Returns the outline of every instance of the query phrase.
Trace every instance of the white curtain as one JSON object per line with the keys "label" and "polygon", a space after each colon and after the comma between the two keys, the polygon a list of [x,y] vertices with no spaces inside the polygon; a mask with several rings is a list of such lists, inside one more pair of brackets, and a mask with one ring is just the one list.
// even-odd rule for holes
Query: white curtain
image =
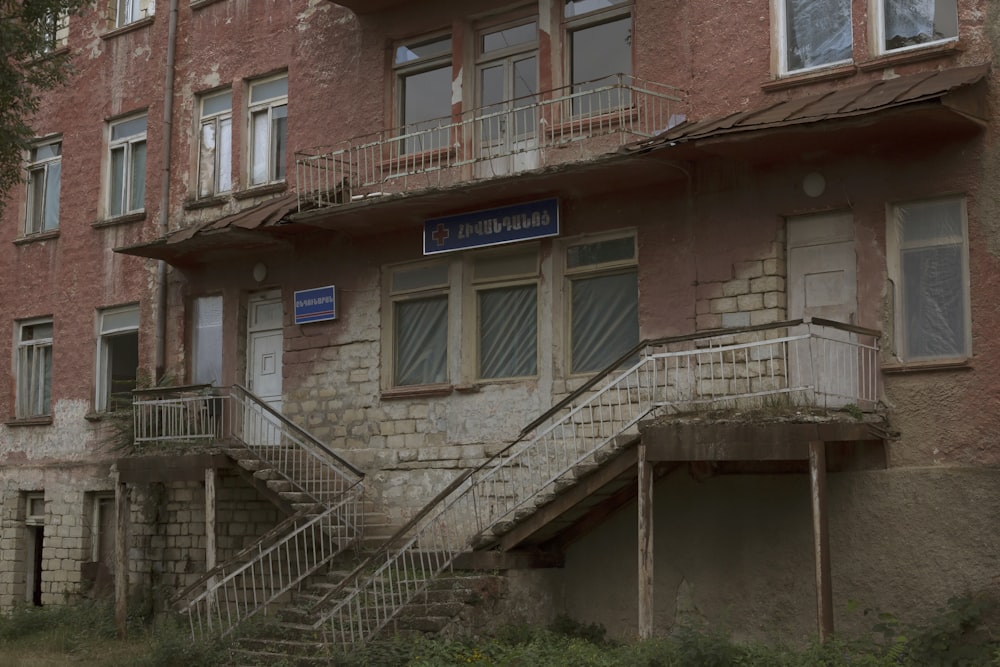
{"label": "white curtain", "polygon": [[395,385],[400,386],[423,384],[444,383],[447,379],[447,296],[436,297],[398,302],[395,306],[395,357],[394,361]]}
{"label": "white curtain", "polygon": [[852,56],[852,44],[851,0],[785,0],[786,38],[786,65],[788,72],[850,60]]}
{"label": "white curtain", "polygon": [[537,308],[536,287],[532,285],[521,286],[481,291],[479,295],[480,356],[479,376],[483,378],[499,378],[533,376],[537,371]]}
{"label": "white curtain", "polygon": [[626,273],[582,278],[572,281],[571,353],[572,357],[572,372],[592,372],[601,370],[636,344],[639,340],[638,321],[638,292],[636,271]]}

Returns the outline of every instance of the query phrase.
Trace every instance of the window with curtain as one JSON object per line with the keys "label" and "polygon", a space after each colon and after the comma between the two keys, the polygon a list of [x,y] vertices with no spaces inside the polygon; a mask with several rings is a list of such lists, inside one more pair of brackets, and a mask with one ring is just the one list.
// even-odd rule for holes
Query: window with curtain
{"label": "window with curtain", "polygon": [[251,185],[258,185],[285,180],[286,170],[288,95],[288,77],[284,75],[277,77],[250,83],[249,115],[250,121],[250,141],[249,152]]}
{"label": "window with curtain", "polygon": [[110,125],[109,164],[108,213],[109,217],[116,217],[143,210],[145,202],[147,116],[142,116],[115,122]]}
{"label": "window with curtain", "polygon": [[881,5],[881,30],[880,51],[888,52],[958,39],[958,21],[956,0],[879,0]]}
{"label": "window with curtain", "polygon": [[968,251],[963,200],[946,199],[899,204],[893,208],[891,231],[898,246],[898,275],[893,276],[897,289],[897,321],[900,329],[897,333],[897,353],[905,361],[966,358],[970,353],[970,324],[968,282]]}
{"label": "window with curtain", "polygon": [[198,197],[207,197],[230,191],[232,187],[232,90],[220,92],[200,97],[200,119],[198,153]]}
{"label": "window with curtain", "polygon": [[850,62],[852,58],[853,38],[851,0],[779,0],[782,41],[780,59],[782,73],[793,73],[803,70]]}
{"label": "window with curtain", "polygon": [[485,254],[475,259],[473,269],[473,284],[476,294],[477,320],[477,377],[481,379],[495,379],[536,376],[538,369],[538,305],[537,292],[538,258],[537,249],[533,246],[528,250],[522,249]]}
{"label": "window with curtain", "polygon": [[447,383],[448,379],[448,263],[437,262],[393,268],[389,272],[392,325],[392,386],[406,386]]}
{"label": "window with curtain", "polygon": [[194,384],[209,384],[218,385],[222,379],[223,329],[223,298],[219,295],[198,297],[193,303],[193,316],[192,347],[193,351],[192,380]]}
{"label": "window with curtain", "polygon": [[53,324],[51,320],[40,320],[20,323],[18,327],[17,356],[16,411],[17,418],[27,418],[51,415],[51,409]]}
{"label": "window with curtain", "polygon": [[569,286],[570,372],[575,373],[587,373],[602,370],[637,344],[639,340],[638,309],[638,290],[635,239],[632,235],[571,245],[566,250],[566,270]]}

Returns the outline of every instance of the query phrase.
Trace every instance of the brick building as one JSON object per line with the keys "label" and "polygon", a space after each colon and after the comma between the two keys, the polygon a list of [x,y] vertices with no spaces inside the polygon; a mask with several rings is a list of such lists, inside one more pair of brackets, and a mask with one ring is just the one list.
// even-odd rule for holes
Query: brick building
{"label": "brick building", "polygon": [[[307,553],[271,591],[278,602],[306,587],[349,545],[403,528],[379,556],[387,569],[358,586],[367,603],[332,597],[312,609],[317,624],[376,630],[424,584],[394,581],[391,572],[486,567],[509,573],[497,617],[543,619],[564,611],[623,635],[662,633],[691,614],[751,634],[799,638],[857,622],[847,601],[920,614],[958,592],[996,585],[997,365],[998,155],[995,144],[997,8],[984,0],[685,3],[669,6],[649,0],[486,1],[172,0],[70,17],[64,36],[77,68],[70,86],[50,94],[36,122],[40,142],[27,158],[28,185],[11,194],[3,218],[0,334],[12,343],[6,391],[0,393],[3,521],[0,604],[53,603],[95,589],[125,566],[132,592],[188,588],[181,603],[199,620],[247,595],[249,574],[266,564],[237,555],[244,546],[299,544]],[[116,413],[136,385],[134,426],[122,437]],[[277,545],[267,558],[289,564]],[[115,523],[115,497],[128,518]],[[376,593],[389,580],[401,594]]]}

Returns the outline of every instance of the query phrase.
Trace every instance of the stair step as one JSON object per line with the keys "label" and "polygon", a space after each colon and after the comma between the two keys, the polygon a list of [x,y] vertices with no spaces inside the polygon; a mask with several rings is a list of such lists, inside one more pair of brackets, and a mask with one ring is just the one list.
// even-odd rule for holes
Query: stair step
{"label": "stair step", "polygon": [[277,471],[269,467],[265,467],[253,472],[253,477],[257,479],[266,481],[275,480],[282,480],[283,476]]}
{"label": "stair step", "polygon": [[269,463],[254,458],[238,459],[238,465],[245,470],[252,472],[256,472],[261,470],[268,469],[271,467]]}
{"label": "stair step", "polygon": [[[267,487],[273,491],[280,493],[284,491],[291,491],[293,487],[290,481],[274,479],[270,479],[266,481]],[[307,504],[304,504],[304,507],[298,507],[297,504],[293,504],[293,508],[297,511],[300,509],[305,509],[311,507],[311,503]]]}
{"label": "stair step", "polygon": [[279,494],[284,500],[294,505],[299,503],[310,506],[314,504],[314,499],[308,493],[293,491],[280,491]]}

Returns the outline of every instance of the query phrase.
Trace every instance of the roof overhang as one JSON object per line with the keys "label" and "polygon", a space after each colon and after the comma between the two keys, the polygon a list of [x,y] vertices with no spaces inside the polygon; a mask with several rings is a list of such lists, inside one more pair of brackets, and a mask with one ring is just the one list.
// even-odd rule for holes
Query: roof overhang
{"label": "roof overhang", "polygon": [[504,177],[369,198],[320,209],[299,212],[294,192],[214,221],[187,226],[155,241],[115,250],[121,253],[162,260],[177,266],[204,264],[279,250],[329,239],[331,234],[369,236],[418,227],[428,218],[547,197],[576,198],[651,186],[661,187],[666,180],[683,178],[679,170],[663,170],[661,161],[689,162],[722,157],[757,165],[839,156],[901,154],[912,147],[970,138],[982,132],[988,113],[985,91],[988,64],[874,81],[829,92],[803,96],[720,118],[684,123],[653,138],[629,144],[612,153],[586,160]]}

